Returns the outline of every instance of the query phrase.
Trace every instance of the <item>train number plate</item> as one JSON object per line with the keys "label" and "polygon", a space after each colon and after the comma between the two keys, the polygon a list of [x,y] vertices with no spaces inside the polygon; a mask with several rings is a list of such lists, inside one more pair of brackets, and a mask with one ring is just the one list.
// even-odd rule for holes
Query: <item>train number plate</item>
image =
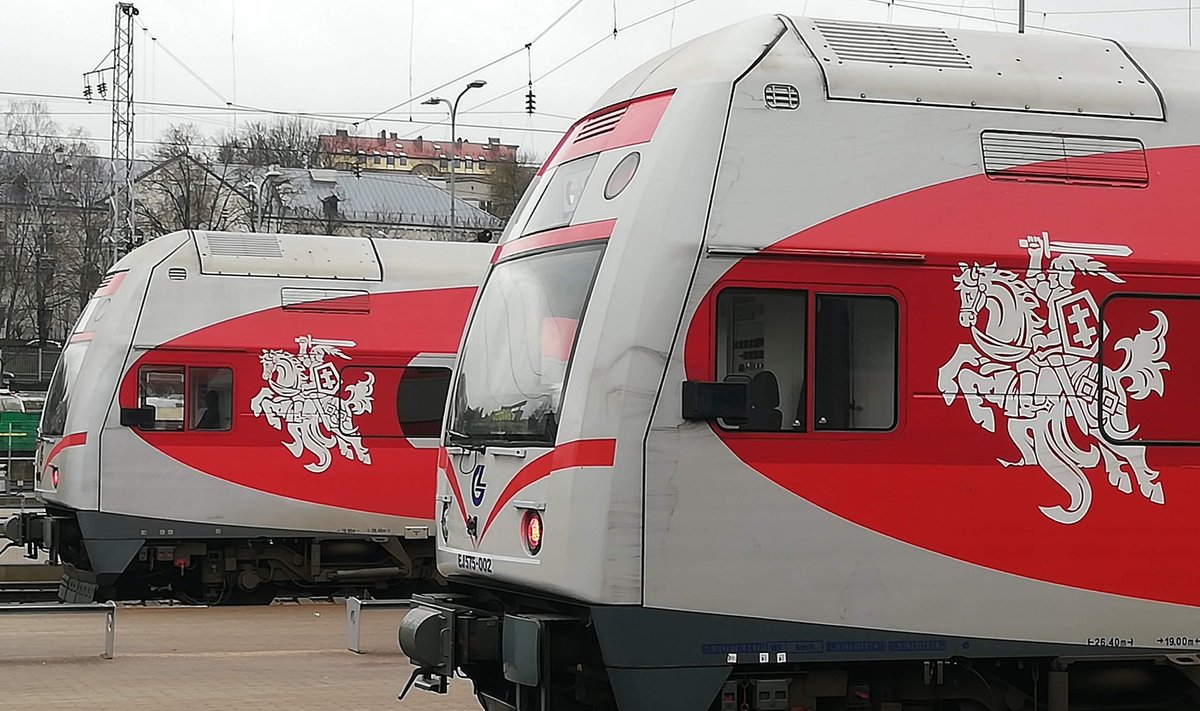
{"label": "train number plate", "polygon": [[457,554],[457,563],[459,568],[464,571],[484,573],[492,574],[492,559],[484,556],[469,554]]}

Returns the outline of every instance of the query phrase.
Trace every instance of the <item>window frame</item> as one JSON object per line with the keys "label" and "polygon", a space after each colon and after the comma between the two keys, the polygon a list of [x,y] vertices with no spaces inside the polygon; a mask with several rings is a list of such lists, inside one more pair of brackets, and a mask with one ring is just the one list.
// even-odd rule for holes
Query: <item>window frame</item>
{"label": "window frame", "polygon": [[[190,365],[186,367],[185,380],[185,392],[186,432],[228,432],[232,431],[234,420],[234,369],[228,366],[218,365]],[[191,395],[194,384],[192,373],[194,370],[217,371],[227,371],[229,378],[228,406],[229,422],[227,427],[213,428],[200,428],[189,424],[194,414],[192,410],[194,404],[191,399]]]}
{"label": "window frame", "polygon": [[805,384],[815,383],[815,353],[816,305],[820,296],[863,297],[887,298],[895,305],[895,346],[893,370],[895,392],[892,426],[888,428],[836,429],[817,429],[813,427],[815,408],[815,388],[805,385],[805,428],[800,430],[746,430],[727,426],[717,419],[716,424],[725,436],[752,437],[797,437],[821,440],[856,439],[864,436],[875,439],[898,435],[904,428],[907,385],[903,358],[905,353],[906,303],[902,293],[892,287],[860,284],[738,279],[721,281],[713,287],[709,321],[709,376],[717,381],[719,338],[719,304],[721,295],[728,290],[747,291],[801,292],[806,294],[805,351]]}
{"label": "window frame", "polygon": [[1200,447],[1200,437],[1196,441],[1178,440],[1138,439],[1120,440],[1110,437],[1103,406],[1105,389],[1104,384],[1105,352],[1109,336],[1115,339],[1123,338],[1134,334],[1109,334],[1105,317],[1106,310],[1111,302],[1118,299],[1150,299],[1164,301],[1200,301],[1200,295],[1179,293],[1158,293],[1138,291],[1115,291],[1106,295],[1099,304],[1098,320],[1102,334],[1098,343],[1096,364],[1097,388],[1096,408],[1095,413],[1101,437],[1107,444],[1118,447]]}
{"label": "window frame", "polygon": [[[397,401],[397,424],[405,439],[414,440],[433,440],[440,441],[445,422],[446,412],[450,402],[450,395],[453,389],[454,381],[454,369],[447,365],[423,364],[409,364],[402,367],[403,372],[398,383],[395,397]],[[445,375],[446,385],[441,408],[441,414],[439,418],[437,431],[431,435],[420,435],[408,433],[404,422],[401,418],[399,404],[400,390],[409,371],[441,371],[438,376]]]}
{"label": "window frame", "polygon": [[[183,419],[179,428],[137,427],[137,431],[147,433],[192,434],[196,433],[211,434],[228,434],[236,429],[237,413],[234,401],[234,395],[236,391],[236,369],[232,364],[224,362],[202,363],[183,363],[178,361],[160,362],[144,363],[138,366],[135,378],[135,391],[136,403],[139,408],[145,407],[142,389],[144,372],[148,371],[169,372],[175,370],[182,370],[184,375],[183,388]],[[190,392],[192,386],[191,373],[193,369],[210,370],[225,370],[229,372],[230,390],[229,417],[229,427],[221,429],[201,429],[190,426],[192,400]]]}

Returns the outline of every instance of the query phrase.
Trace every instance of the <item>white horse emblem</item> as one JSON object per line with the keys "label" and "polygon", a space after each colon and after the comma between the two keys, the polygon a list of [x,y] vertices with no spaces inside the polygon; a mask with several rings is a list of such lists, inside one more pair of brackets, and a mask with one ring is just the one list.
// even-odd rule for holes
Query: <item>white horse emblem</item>
{"label": "white horse emblem", "polygon": [[[1024,277],[996,266],[959,263],[960,273],[954,277],[960,298],[959,325],[971,330],[971,343],[962,343],[938,374],[939,389],[947,405],[953,406],[960,392],[973,421],[989,432],[996,432],[996,416],[1006,417],[1008,434],[1022,456],[1018,462],[998,460],[1002,466],[1039,466],[1069,495],[1069,505],[1041,506],[1042,513],[1058,523],[1072,524],[1084,519],[1093,498],[1086,472],[1103,462],[1111,485],[1132,494],[1131,472],[1142,495],[1155,504],[1164,503],[1163,487],[1146,461],[1145,446],[1115,445],[1109,440],[1131,440],[1139,428],[1128,423],[1127,398],[1141,400],[1164,391],[1167,318],[1161,311],[1151,310],[1157,325],[1114,343],[1125,354],[1119,368],[1099,367],[1098,358],[1104,334],[1095,300],[1089,290],[1075,288],[1076,277],[1102,278],[1114,283],[1125,283],[1095,257],[1127,257],[1133,252],[1126,246],[1054,242],[1044,233],[1018,241],[1031,257]],[[1082,448],[1073,440],[1068,424],[1072,420],[1087,442]],[[1101,436],[1101,412],[1107,438]]]}
{"label": "white horse emblem", "polygon": [[326,471],[332,462],[331,450],[335,445],[343,457],[370,465],[370,452],[363,444],[354,416],[372,411],[374,375],[367,371],[363,380],[345,386],[346,397],[341,397],[342,384],[340,371],[326,358],[351,359],[342,351],[357,345],[352,341],[324,340],[307,335],[296,339],[298,354],[280,350],[263,350],[260,360],[263,366],[262,375],[267,384],[251,401],[251,410],[255,416],[264,416],[273,429],[282,430],[285,424],[292,441],[282,443],[298,460],[306,450],[316,456],[316,461],[303,465],[309,472],[318,473]]}

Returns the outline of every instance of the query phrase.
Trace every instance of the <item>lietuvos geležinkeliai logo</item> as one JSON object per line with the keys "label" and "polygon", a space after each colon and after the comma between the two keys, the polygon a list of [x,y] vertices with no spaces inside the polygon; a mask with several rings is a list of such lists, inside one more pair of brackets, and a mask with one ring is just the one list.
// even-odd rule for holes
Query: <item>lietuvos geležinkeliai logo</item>
{"label": "lietuvos gele\u017einkeliai logo", "polygon": [[[1096,257],[1128,257],[1132,252],[1127,246],[1055,242],[1044,233],[1018,241],[1029,252],[1029,266],[1024,276],[990,265],[960,263],[955,282],[960,299],[959,324],[971,332],[971,343],[962,343],[938,373],[939,390],[950,407],[960,393],[972,420],[989,432],[995,432],[997,415],[1006,420],[1008,434],[1022,457],[1017,461],[997,460],[1004,466],[1039,466],[1069,495],[1069,505],[1040,506],[1042,513],[1058,523],[1073,524],[1083,519],[1090,507],[1093,492],[1085,472],[1103,461],[1110,483],[1124,493],[1132,493],[1131,472],[1142,495],[1156,504],[1165,503],[1162,484],[1147,463],[1145,446],[1115,445],[1101,436],[1100,411],[1109,440],[1131,440],[1139,428],[1130,424],[1127,414],[1128,397],[1139,401],[1164,390],[1167,317],[1159,310],[1149,311],[1156,319],[1155,327],[1115,341],[1115,348],[1124,353],[1123,362],[1115,369],[1105,365],[1098,377],[1098,359],[1103,333],[1097,304],[1089,290],[1076,286],[1076,281],[1102,278],[1116,284],[1125,282]],[[1087,441],[1083,448],[1073,440],[1067,423],[1072,420]]]}
{"label": "lietuvos gele\u017einkeliai logo", "polygon": [[343,457],[370,465],[370,453],[363,444],[354,417],[372,411],[374,375],[366,371],[362,380],[344,387],[344,398],[340,371],[328,358],[351,360],[342,350],[356,346],[354,341],[317,339],[307,335],[296,339],[298,354],[276,349],[264,349],[260,357],[263,378],[267,384],[251,401],[251,410],[256,417],[263,416],[274,429],[281,430],[285,427],[292,440],[283,444],[298,460],[306,450],[316,456],[316,461],[303,465],[309,472],[318,473],[326,471],[332,462],[331,449],[336,446]]}

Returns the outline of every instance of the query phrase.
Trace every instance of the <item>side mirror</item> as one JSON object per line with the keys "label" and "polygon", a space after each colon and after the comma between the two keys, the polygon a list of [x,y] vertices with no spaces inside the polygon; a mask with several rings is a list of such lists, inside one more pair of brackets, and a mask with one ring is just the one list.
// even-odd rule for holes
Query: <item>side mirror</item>
{"label": "side mirror", "polygon": [[750,394],[748,381],[739,381],[725,382],[684,381],[682,389],[682,415],[685,420],[707,420],[722,419],[731,424],[737,424],[748,420],[750,412]]}
{"label": "side mirror", "polygon": [[156,415],[156,411],[154,407],[126,408],[120,408],[120,426],[147,428],[154,426]]}

